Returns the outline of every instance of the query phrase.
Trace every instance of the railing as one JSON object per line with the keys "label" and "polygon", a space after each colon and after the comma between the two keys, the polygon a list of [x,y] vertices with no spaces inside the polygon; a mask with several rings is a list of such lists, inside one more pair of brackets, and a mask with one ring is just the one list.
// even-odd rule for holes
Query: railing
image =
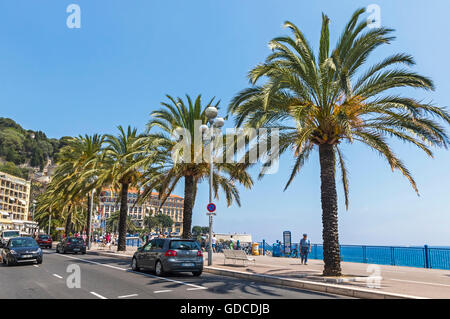
{"label": "railing", "polygon": [[140,247],[142,244],[142,240],[138,237],[126,237],[126,246],[133,246]]}
{"label": "railing", "polygon": [[[429,247],[426,245],[422,247],[381,246],[353,245],[340,245],[341,261],[364,263],[386,265],[403,266],[427,268],[438,269],[450,269],[450,248]],[[312,244],[309,259],[323,259],[323,245],[319,244]],[[281,256],[283,256],[284,246],[278,244],[273,244],[270,251],[276,250],[278,245],[281,252]],[[299,245],[293,243],[292,247]]]}

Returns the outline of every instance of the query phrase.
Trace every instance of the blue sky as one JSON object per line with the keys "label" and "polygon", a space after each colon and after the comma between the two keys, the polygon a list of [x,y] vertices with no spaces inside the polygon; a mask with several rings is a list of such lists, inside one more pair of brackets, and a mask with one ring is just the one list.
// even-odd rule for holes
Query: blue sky
{"label": "blue sky", "polygon": [[[0,2],[0,116],[13,118],[25,128],[45,131],[49,137],[98,133],[114,133],[116,125],[133,125],[143,131],[151,111],[156,109],[166,94],[178,96],[203,94],[205,100],[213,96],[221,100],[223,109],[237,92],[248,85],[246,74],[256,64],[263,61],[269,52],[267,44],[271,38],[288,33],[282,27],[284,20],[290,20],[301,28],[313,46],[317,49],[322,11],[331,17],[331,33],[333,44],[354,9],[374,3],[381,7],[381,23],[396,30],[397,40],[390,45],[376,51],[372,62],[394,52],[407,52],[413,55],[417,63],[413,70],[432,77],[437,91],[430,93],[402,90],[407,94],[444,106],[449,104],[448,94],[450,90],[448,54],[450,47],[448,40],[450,2],[446,1],[353,1],[221,0],[175,1],[137,0],[131,1],[109,0],[41,0],[37,1],[17,0]],[[385,161],[362,145],[345,146],[350,172],[350,209],[344,210],[342,193],[339,188],[339,202],[340,242],[346,244],[449,245],[450,209],[448,203],[450,184],[450,151],[437,150],[433,161],[409,145],[394,142],[396,151],[414,174],[421,196],[417,197],[407,181],[397,172],[392,173]],[[214,228],[217,232],[248,232],[257,240],[264,238],[270,241],[281,238],[283,230],[291,230],[296,241],[304,231],[309,234],[313,242],[321,242],[321,217],[318,155],[314,155],[286,192],[282,191],[292,165],[292,158],[287,154],[281,158],[280,172],[257,181],[251,191],[241,190],[242,207],[228,207],[220,200]],[[194,224],[206,225],[207,183],[200,187],[194,214]],[[81,29],[68,29],[66,25],[66,8],[71,2],[81,6]],[[180,186],[175,192],[181,195],[184,190]]]}

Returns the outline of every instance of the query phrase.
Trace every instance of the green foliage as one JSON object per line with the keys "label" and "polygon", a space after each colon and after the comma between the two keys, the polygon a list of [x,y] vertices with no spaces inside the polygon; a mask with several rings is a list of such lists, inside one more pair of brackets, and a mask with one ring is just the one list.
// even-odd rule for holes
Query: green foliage
{"label": "green foliage", "polygon": [[24,164],[28,164],[33,167],[38,167],[42,170],[48,159],[54,159],[55,155],[64,143],[64,138],[60,139],[49,139],[42,131],[37,131],[25,130],[18,124],[12,120],[7,118],[0,118],[0,158],[13,163],[16,165]]}
{"label": "green foliage", "polygon": [[7,162],[3,164],[0,164],[0,172],[2,172],[7,173],[20,178],[27,179],[28,179],[28,177],[30,169],[26,168],[21,168],[17,166],[12,162]]}

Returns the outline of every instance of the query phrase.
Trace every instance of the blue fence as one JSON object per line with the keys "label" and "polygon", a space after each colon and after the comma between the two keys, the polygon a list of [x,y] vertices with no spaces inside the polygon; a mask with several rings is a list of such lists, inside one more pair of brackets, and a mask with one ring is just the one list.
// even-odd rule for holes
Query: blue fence
{"label": "blue fence", "polygon": [[138,237],[127,237],[126,240],[126,245],[129,246],[133,246],[140,247],[142,244],[142,240]]}
{"label": "blue fence", "polygon": [[[429,247],[426,245],[422,247],[381,246],[349,245],[340,245],[341,261],[375,264],[416,267],[438,269],[450,269],[450,248]],[[260,243],[260,246],[265,248],[260,250],[263,255],[265,250],[270,252],[275,256],[274,252],[281,251],[281,256],[284,256],[283,252],[284,248],[282,244],[275,244],[271,245]],[[323,246],[320,244],[312,244],[309,259],[323,259]],[[292,243],[292,250],[296,249],[298,252],[298,244]],[[291,254],[285,257],[298,257],[298,254]]]}

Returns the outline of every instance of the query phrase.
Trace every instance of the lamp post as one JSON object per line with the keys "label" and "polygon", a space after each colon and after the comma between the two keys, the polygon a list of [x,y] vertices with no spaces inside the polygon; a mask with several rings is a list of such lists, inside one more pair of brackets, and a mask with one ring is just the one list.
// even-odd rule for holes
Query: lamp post
{"label": "lamp post", "polygon": [[89,226],[88,243],[88,248],[90,251],[91,247],[91,243],[92,231],[91,231],[93,228],[92,220],[93,202],[93,198],[95,193],[95,189],[93,189],[91,194],[90,201],[89,219]]}
{"label": "lamp post", "polygon": [[[93,188],[92,191],[90,198],[90,202],[89,219],[89,227],[87,236],[88,238],[88,248],[90,251],[91,247],[91,239],[92,235],[91,228],[93,229],[92,220],[93,202],[93,198],[95,193],[95,188]],[[91,184],[95,183],[98,178],[97,176],[94,176],[90,178],[89,181]]]}
{"label": "lamp post", "polygon": [[[218,111],[216,107],[210,106],[205,110],[205,114],[208,119],[208,125],[201,125],[200,128],[203,138],[205,133],[209,130],[210,136],[210,150],[209,159],[210,165],[209,188],[209,202],[212,203],[213,199],[213,189],[212,191],[213,183],[213,175],[214,165],[213,161],[214,145],[214,127],[220,129],[224,124],[224,119],[220,117],[217,117]],[[213,218],[213,214],[209,212],[209,232],[208,255],[208,266],[212,265],[212,236]]]}
{"label": "lamp post", "polygon": [[52,211],[50,207],[49,220],[48,231],[48,235],[52,234],[50,233],[51,229],[51,217],[52,217],[51,215]]}

